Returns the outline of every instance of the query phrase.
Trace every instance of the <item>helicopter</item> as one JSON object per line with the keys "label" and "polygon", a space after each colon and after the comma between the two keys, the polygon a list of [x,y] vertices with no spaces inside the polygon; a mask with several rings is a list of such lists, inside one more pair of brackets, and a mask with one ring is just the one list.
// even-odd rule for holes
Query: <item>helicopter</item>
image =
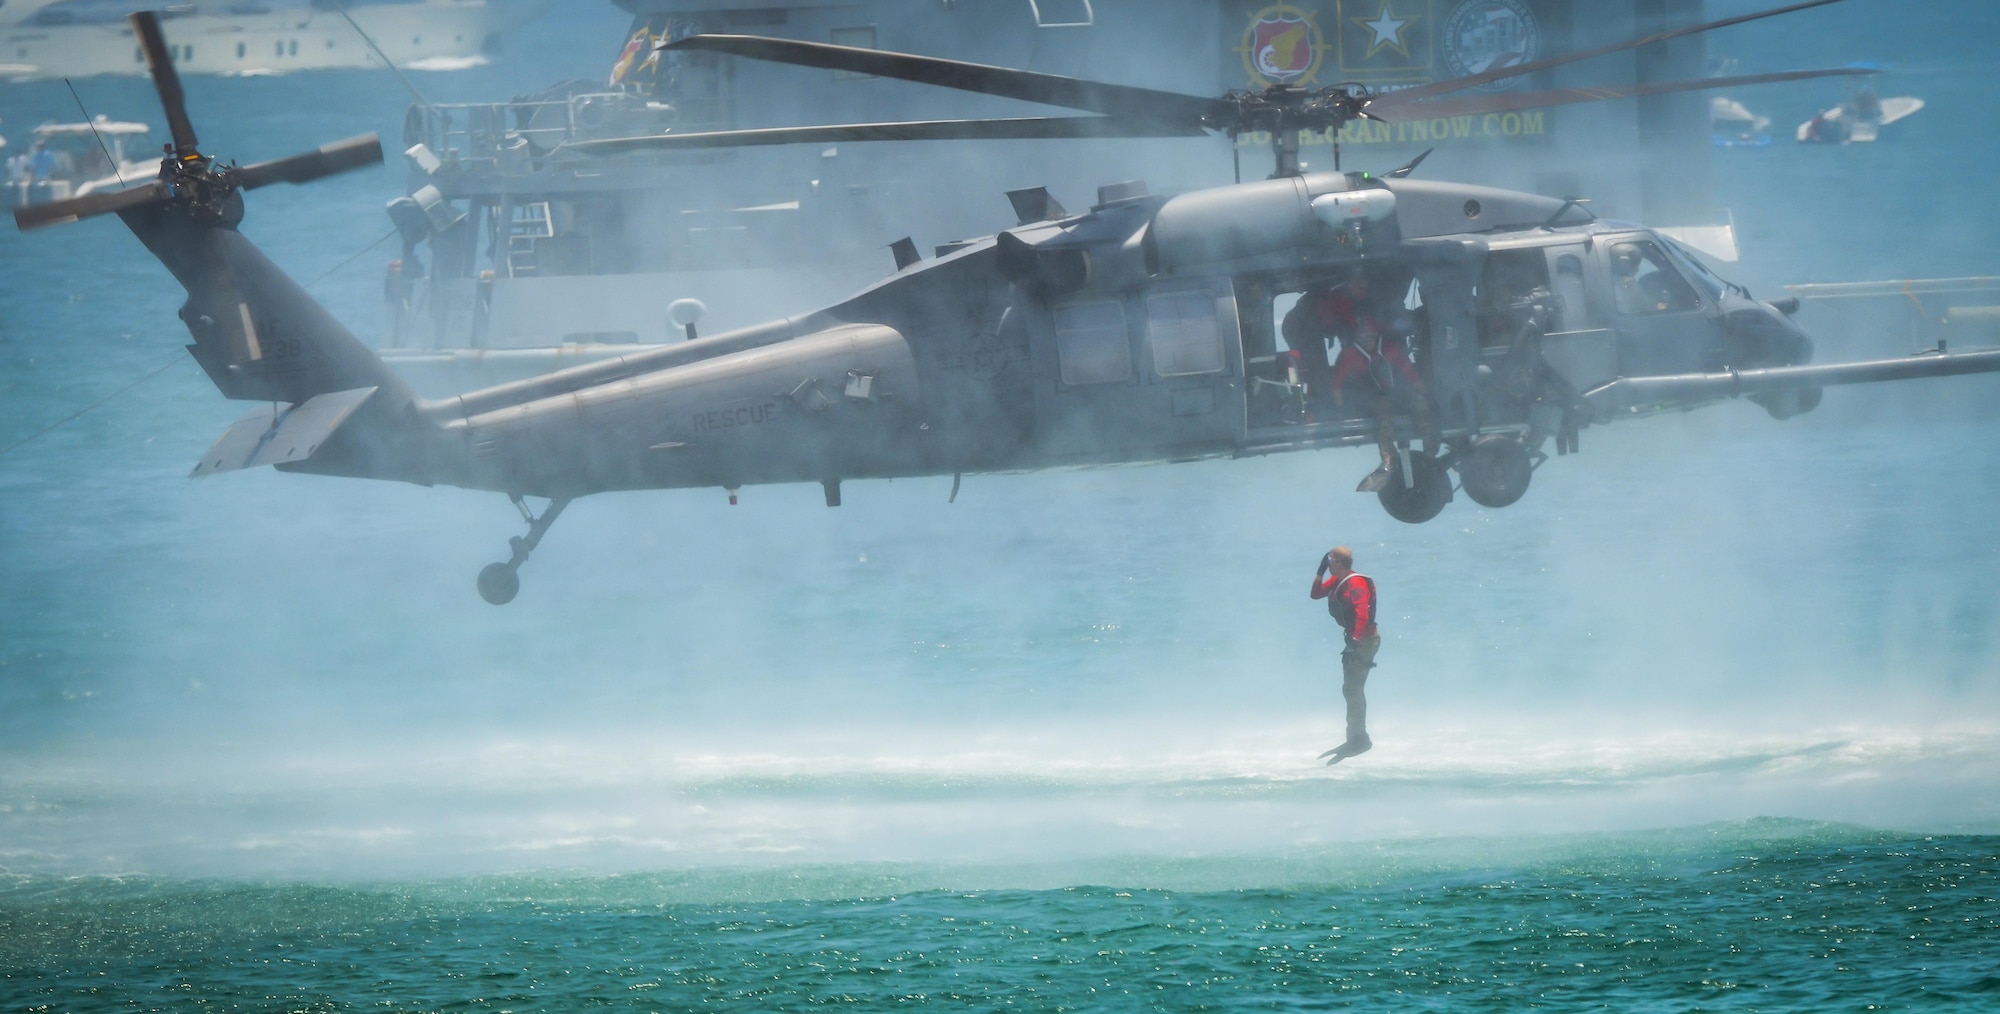
{"label": "helicopter", "polygon": [[646,350],[438,400],[423,399],[239,232],[244,192],[274,182],[302,182],[381,160],[373,134],[264,164],[225,165],[200,152],[155,15],[131,16],[174,137],[157,179],[137,188],[16,210],[23,230],[113,211],[185,288],[189,352],[226,398],[270,403],[231,426],[194,468],[195,477],[252,467],[501,491],[528,527],[475,583],[485,601],[505,605],[520,591],[519,569],[574,498],[615,490],[720,487],[734,503],[743,485],[820,482],[827,506],[839,506],[843,480],[953,475],[952,498],[964,473],[1249,456],[1378,442],[1380,420],[1309,411],[1320,393],[1276,352],[1275,299],[1363,272],[1402,296],[1432,419],[1393,415],[1394,474],[1374,492],[1391,516],[1415,524],[1437,516],[1460,488],[1477,503],[1498,508],[1520,500],[1549,443],[1566,455],[1586,426],[1749,396],[1779,419],[1812,409],[1823,386],[2000,370],[2000,351],[1934,352],[1888,359],[1815,366],[1793,300],[1757,301],[1654,230],[1596,218],[1583,201],[1413,178],[1418,161],[1388,173],[1306,173],[1298,162],[1298,132],[1369,118],[1453,115],[1841,73],[1812,71],[1598,89],[1436,98],[1452,91],[1694,32],[1836,1],[1812,1],[1378,96],[1358,86],[1271,89],[1210,99],[878,50],[739,36],[694,36],[667,45],[897,77],[1087,110],[1097,116],[842,125],[588,141],[578,158],[646,147],[789,143],[830,139],[1193,136],[1271,132],[1277,170],[1270,178],[1169,196],[1114,183],[1087,212],[1069,213],[1042,187],[1008,193],[1018,224],[988,237],[945,245],[926,259],[907,238],[892,245],[897,271],[849,299],[807,314]]}

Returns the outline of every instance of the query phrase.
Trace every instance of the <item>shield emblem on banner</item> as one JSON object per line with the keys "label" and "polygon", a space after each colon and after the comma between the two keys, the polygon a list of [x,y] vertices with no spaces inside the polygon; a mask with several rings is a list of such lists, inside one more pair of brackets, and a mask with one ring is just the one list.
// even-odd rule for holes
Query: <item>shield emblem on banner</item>
{"label": "shield emblem on banner", "polygon": [[1312,25],[1303,18],[1289,15],[1267,16],[1259,19],[1253,26],[1251,56],[1254,69],[1259,75],[1275,84],[1285,84],[1303,76],[1312,68],[1316,55]]}
{"label": "shield emblem on banner", "polygon": [[[1539,57],[1541,48],[1541,29],[1533,13],[1522,0],[1465,0],[1447,16],[1443,32],[1445,62],[1452,76],[1471,75],[1532,62]],[[1509,79],[1478,86],[1481,91],[1501,91],[1521,84],[1519,80]]]}

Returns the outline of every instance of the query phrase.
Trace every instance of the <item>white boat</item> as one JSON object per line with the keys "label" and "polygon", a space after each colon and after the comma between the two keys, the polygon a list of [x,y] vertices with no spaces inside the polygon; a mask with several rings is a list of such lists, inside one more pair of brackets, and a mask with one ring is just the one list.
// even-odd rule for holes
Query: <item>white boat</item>
{"label": "white boat", "polygon": [[1924,107],[1923,100],[1913,97],[1876,98],[1873,94],[1865,92],[1834,108],[1824,111],[1808,121],[1799,125],[1795,133],[1798,141],[1806,143],[1858,143],[1876,141],[1881,127],[1908,117]]}
{"label": "white boat", "polygon": [[[143,123],[114,121],[100,115],[90,122],[52,123],[39,126],[33,131],[34,143],[26,150],[14,153],[23,160],[20,171],[10,171],[5,181],[7,208],[51,202],[107,190],[114,190],[157,177],[160,157],[141,141],[151,130]],[[36,173],[31,163],[42,150],[47,152],[45,172]]]}
{"label": "white boat", "polygon": [[1738,101],[1722,96],[1713,96],[1710,100],[1711,133],[1715,144],[1725,147],[1760,147],[1771,143],[1766,131],[1770,123],[1769,117],[1754,114]]}
{"label": "white boat", "polygon": [[[326,0],[239,0],[175,5],[161,14],[177,69],[183,74],[261,75],[298,71],[381,66],[381,61],[334,4]],[[145,75],[147,69],[125,16],[132,11],[162,7],[160,0],[0,0],[0,58],[10,80],[70,78],[101,74]],[[555,0],[345,0],[346,10],[390,60],[404,69],[445,70],[479,65],[498,37],[529,22],[551,8]]]}

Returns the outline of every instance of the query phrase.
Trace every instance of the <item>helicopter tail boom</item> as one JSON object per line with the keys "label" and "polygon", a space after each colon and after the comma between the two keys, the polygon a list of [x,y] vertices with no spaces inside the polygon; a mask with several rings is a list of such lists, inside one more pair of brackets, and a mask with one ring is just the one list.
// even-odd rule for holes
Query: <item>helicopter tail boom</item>
{"label": "helicopter tail boom", "polygon": [[288,470],[423,482],[436,472],[440,432],[421,415],[416,393],[324,307],[229,224],[192,213],[183,205],[155,203],[119,210],[119,217],[172,273],[189,294],[179,313],[193,340],[186,349],[226,398],[271,403],[232,426],[196,466],[194,477],[269,464]]}
{"label": "helicopter tail boom", "polygon": [[379,388],[378,402],[413,404],[416,395],[368,348],[246,238],[228,225],[203,221],[178,206],[158,204],[120,210],[119,215],[138,238],[173,273],[189,295],[179,314],[195,340],[187,349],[226,398],[299,404],[319,395],[368,387]]}

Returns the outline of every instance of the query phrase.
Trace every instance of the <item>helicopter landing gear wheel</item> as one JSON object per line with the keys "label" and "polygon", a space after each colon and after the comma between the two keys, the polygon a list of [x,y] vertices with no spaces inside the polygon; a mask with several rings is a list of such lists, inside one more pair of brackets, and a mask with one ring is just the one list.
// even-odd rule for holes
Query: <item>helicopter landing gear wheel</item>
{"label": "helicopter landing gear wheel", "polygon": [[1524,443],[1510,436],[1490,434],[1475,441],[1458,467],[1464,492],[1476,503],[1489,508],[1502,508],[1517,502],[1526,491],[1532,478],[1533,464]]}
{"label": "helicopter landing gear wheel", "polygon": [[477,586],[479,593],[484,600],[493,605],[505,605],[517,595],[520,585],[520,580],[514,568],[505,563],[493,563],[484,568],[478,575]]}
{"label": "helicopter landing gear wheel", "polygon": [[1449,473],[1443,464],[1428,454],[1410,454],[1405,457],[1408,481],[1406,485],[1403,469],[1392,472],[1389,482],[1376,493],[1386,512],[1399,521],[1412,524],[1419,524],[1434,518],[1452,498],[1452,485]]}
{"label": "helicopter landing gear wheel", "polygon": [[539,517],[533,514],[521,496],[513,494],[510,498],[529,525],[527,535],[510,538],[511,557],[507,562],[490,564],[479,573],[476,584],[480,595],[487,602],[496,606],[510,603],[518,593],[520,585],[518,571],[553,523],[570,502],[569,498],[553,499]]}

